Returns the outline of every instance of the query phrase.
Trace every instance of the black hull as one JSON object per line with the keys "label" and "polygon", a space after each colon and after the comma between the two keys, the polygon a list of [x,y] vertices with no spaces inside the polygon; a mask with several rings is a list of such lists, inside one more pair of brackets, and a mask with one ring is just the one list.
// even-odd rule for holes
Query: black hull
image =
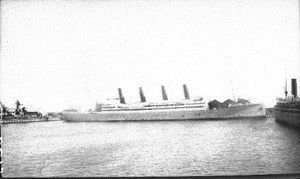
{"label": "black hull", "polygon": [[284,108],[277,107],[275,106],[274,114],[276,121],[281,122],[283,122],[292,125],[296,127],[300,127],[300,109]]}

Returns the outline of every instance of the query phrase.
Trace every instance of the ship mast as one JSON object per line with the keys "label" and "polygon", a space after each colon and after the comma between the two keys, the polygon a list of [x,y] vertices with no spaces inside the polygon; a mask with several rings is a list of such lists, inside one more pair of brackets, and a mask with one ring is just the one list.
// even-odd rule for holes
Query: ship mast
{"label": "ship mast", "polygon": [[233,101],[236,102],[233,90],[232,81],[230,81],[232,91]]}
{"label": "ship mast", "polygon": [[285,67],[285,98],[287,98],[288,91],[287,90],[287,83],[286,70],[286,65]]}

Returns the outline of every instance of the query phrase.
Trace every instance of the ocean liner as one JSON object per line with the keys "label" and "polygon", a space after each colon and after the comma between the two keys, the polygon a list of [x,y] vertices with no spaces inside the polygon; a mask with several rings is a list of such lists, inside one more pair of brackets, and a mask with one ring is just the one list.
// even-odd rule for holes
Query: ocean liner
{"label": "ocean liner", "polygon": [[288,92],[287,91],[287,85],[285,85],[285,99],[280,98],[276,99],[278,100],[277,103],[274,108],[274,114],[276,121],[282,122],[298,127],[300,127],[300,100],[297,96],[297,81],[296,79],[292,79],[291,82],[291,88],[292,96],[287,97]]}
{"label": "ocean liner", "polygon": [[[250,103],[244,104],[226,101],[220,105],[217,105],[213,102],[205,102],[201,97],[194,99],[190,99],[189,93],[186,85],[183,86],[185,100],[175,101],[169,101],[166,91],[164,86],[161,86],[163,101],[158,103],[146,102],[146,98],[141,87],[139,89],[141,102],[134,104],[126,104],[121,88],[118,89],[119,94],[119,98],[111,99],[106,103],[96,104],[95,110],[87,112],[71,111],[66,111],[62,112],[62,120],[69,122],[113,121],[151,121],[190,120],[213,119],[243,118],[266,118],[266,110],[263,104],[252,104]],[[119,103],[113,103],[117,101]]]}

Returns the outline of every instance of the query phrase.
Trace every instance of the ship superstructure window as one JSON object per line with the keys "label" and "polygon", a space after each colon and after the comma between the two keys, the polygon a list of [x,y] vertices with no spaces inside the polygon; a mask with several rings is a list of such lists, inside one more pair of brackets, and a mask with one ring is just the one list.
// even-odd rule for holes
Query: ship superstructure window
{"label": "ship superstructure window", "polygon": [[193,109],[202,109],[205,107],[204,103],[200,104],[201,103],[194,103],[186,104],[181,103],[177,104],[173,104],[167,105],[169,104],[157,105],[147,105],[140,107],[133,107],[125,106],[127,107],[117,106],[107,106],[103,107],[102,111],[135,111],[152,110],[161,110],[172,109],[176,110],[181,109],[188,109],[186,108]]}

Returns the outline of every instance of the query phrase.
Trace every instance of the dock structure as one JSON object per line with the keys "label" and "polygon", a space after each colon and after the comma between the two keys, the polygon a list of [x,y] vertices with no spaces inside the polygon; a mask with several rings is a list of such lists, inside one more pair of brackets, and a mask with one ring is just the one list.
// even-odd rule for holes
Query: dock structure
{"label": "dock structure", "polygon": [[184,94],[185,99],[188,100],[190,99],[189,92],[187,88],[186,84],[183,84],[183,88]]}
{"label": "dock structure", "polygon": [[146,102],[146,98],[143,91],[142,87],[140,87],[139,90],[141,101],[142,102]]}
{"label": "dock structure", "polygon": [[16,118],[15,119],[3,120],[0,121],[1,124],[17,123],[22,123],[35,122],[39,122],[48,121],[48,119],[46,118],[28,118],[24,119],[20,118],[21,119]]}
{"label": "dock structure", "polygon": [[123,95],[122,90],[121,88],[118,88],[119,98],[121,104],[125,104],[125,99]]}
{"label": "dock structure", "polygon": [[163,100],[168,100],[168,97],[164,86],[162,85],[161,87]]}

